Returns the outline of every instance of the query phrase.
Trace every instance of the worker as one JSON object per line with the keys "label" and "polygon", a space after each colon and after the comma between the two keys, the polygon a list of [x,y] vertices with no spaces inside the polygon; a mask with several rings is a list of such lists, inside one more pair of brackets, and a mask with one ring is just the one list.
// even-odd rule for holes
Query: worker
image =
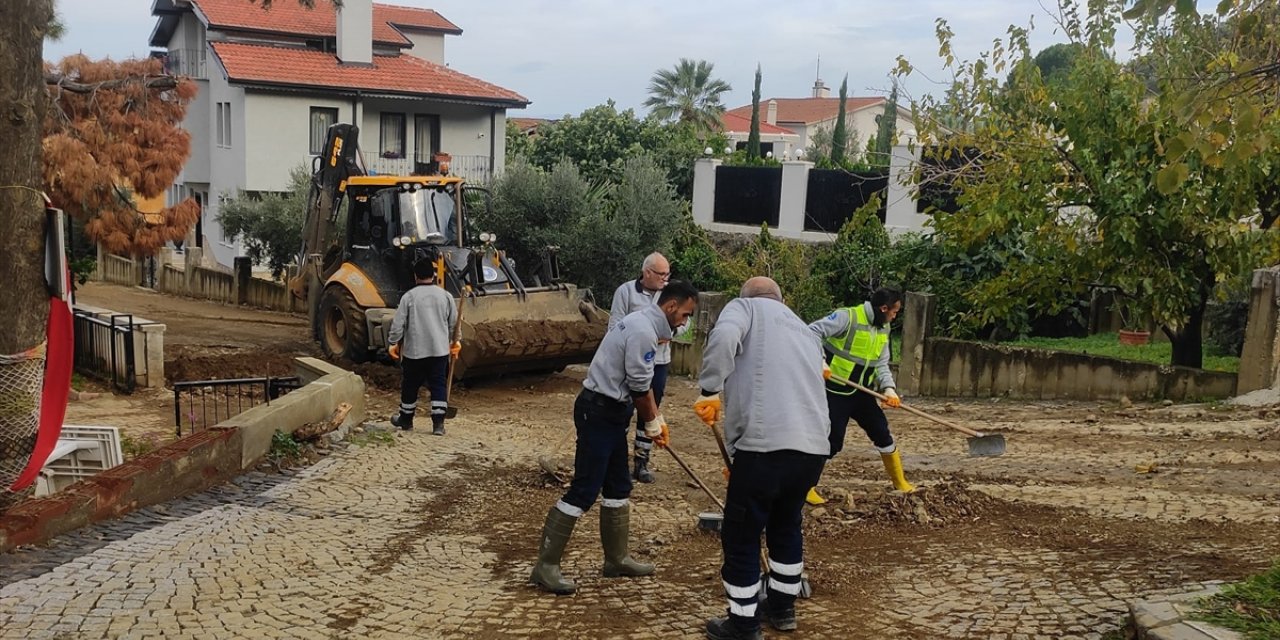
{"label": "worker", "polygon": [[412,265],[416,284],[401,297],[390,329],[388,354],[394,359],[400,360],[402,373],[400,410],[390,419],[393,425],[405,431],[412,430],[419,392],[424,383],[429,389],[431,401],[431,417],[434,435],[445,436],[444,422],[448,406],[447,389],[448,364],[451,358],[456,358],[461,348],[460,342],[450,342],[458,319],[453,297],[441,287],[436,286],[436,260],[424,257]]}
{"label": "worker", "polygon": [[[757,611],[759,589],[767,590],[758,614],[775,628],[785,632],[796,629],[795,600],[800,591],[803,566],[802,513],[807,490],[817,482],[830,447],[823,383],[822,344],[784,303],[778,285],[767,277],[753,277],[742,286],[739,297],[726,304],[707,340],[699,375],[701,396],[694,405],[695,414],[710,427],[723,417],[725,441],[731,462],[721,537],[723,556],[721,575],[728,598],[728,616],[707,621],[707,637],[714,639],[763,638]],[[761,585],[760,536],[766,534],[769,570],[766,585]]]}
{"label": "worker", "polygon": [[[615,291],[610,309],[609,329],[611,329],[627,315],[648,306],[652,306],[670,277],[669,261],[660,253],[650,253],[644,260],[640,277],[622,284]],[[656,479],[649,466],[653,442],[644,433],[643,426],[637,417],[634,447],[634,467],[631,478],[643,483],[652,483]],[[654,359],[652,389],[655,402],[660,408],[663,399],[671,356],[670,340],[660,342]]]}
{"label": "worker", "polygon": [[674,330],[693,313],[698,293],[690,284],[673,280],[663,290],[657,302],[627,315],[607,334],[594,355],[574,407],[573,417],[577,438],[574,475],[565,495],[550,509],[540,539],[537,562],[530,578],[535,585],[557,594],[574,593],[576,585],[562,576],[560,565],[562,554],[577,522],[601,495],[603,499],[600,511],[600,530],[604,553],[603,574],[607,577],[651,575],[655,566],[635,561],[628,554],[629,522],[629,500],[632,484],[627,462],[627,436],[633,411],[639,414],[647,436],[659,446],[667,445],[668,427],[657,406],[652,389],[654,363],[660,340],[670,339]]}
{"label": "worker", "polygon": [[[827,316],[810,324],[810,329],[823,340],[827,361],[834,377],[852,381],[873,389],[878,386],[882,394],[887,397],[884,405],[896,408],[901,403],[889,365],[890,355],[890,325],[901,310],[903,297],[900,291],[890,288],[881,288],[874,291],[869,301],[857,306],[838,309]],[[899,450],[891,432],[887,418],[876,398],[834,380],[827,380],[826,387],[830,424],[831,458],[842,450],[848,424],[851,418],[857,422],[881,455],[884,466],[895,490],[910,492],[915,488],[905,479]],[[809,504],[821,504],[825,501],[814,487],[807,496]]]}

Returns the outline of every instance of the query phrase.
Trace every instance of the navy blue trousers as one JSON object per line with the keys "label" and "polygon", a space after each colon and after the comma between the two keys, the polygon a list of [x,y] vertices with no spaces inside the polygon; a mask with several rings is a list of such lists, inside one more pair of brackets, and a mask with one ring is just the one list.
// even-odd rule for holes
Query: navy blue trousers
{"label": "navy blue trousers", "polygon": [[561,501],[585,511],[593,505],[599,495],[611,500],[629,498],[632,488],[628,464],[627,434],[635,405],[605,399],[584,389],[574,403],[574,422],[577,436],[574,477]]}
{"label": "navy blue trousers", "polygon": [[416,359],[405,358],[401,360],[402,376],[400,411],[411,416],[416,412],[419,389],[425,384],[429,390],[431,401],[431,415],[443,416],[448,406],[447,397],[447,382],[449,355]]}
{"label": "navy blue trousers", "polygon": [[[669,364],[655,364],[651,386],[655,402],[660,407],[663,398],[667,381]],[[643,424],[638,415],[636,416],[636,430],[635,441],[638,449],[651,450],[652,446],[652,442],[650,438],[644,434]]]}
{"label": "navy blue trousers", "polygon": [[828,390],[827,395],[830,424],[830,457],[834,458],[843,448],[848,426],[851,419],[858,424],[877,448],[885,449],[893,445],[894,441],[887,418],[877,399],[870,395],[862,392],[845,395],[833,393]]}

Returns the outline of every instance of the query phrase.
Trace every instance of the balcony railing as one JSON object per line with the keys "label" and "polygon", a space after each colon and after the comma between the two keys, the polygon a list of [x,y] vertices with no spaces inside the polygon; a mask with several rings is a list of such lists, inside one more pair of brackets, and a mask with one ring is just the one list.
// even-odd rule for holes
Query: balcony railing
{"label": "balcony railing", "polygon": [[[409,175],[426,172],[429,158],[387,158],[374,151],[361,152],[366,169],[373,175]],[[488,156],[480,155],[453,155],[449,165],[449,174],[464,178],[467,182],[478,185],[489,184],[492,180],[492,171]]]}
{"label": "balcony railing", "polygon": [[185,76],[197,79],[207,79],[207,64],[206,51],[203,47],[199,49],[172,49],[164,56],[166,72],[172,75]]}

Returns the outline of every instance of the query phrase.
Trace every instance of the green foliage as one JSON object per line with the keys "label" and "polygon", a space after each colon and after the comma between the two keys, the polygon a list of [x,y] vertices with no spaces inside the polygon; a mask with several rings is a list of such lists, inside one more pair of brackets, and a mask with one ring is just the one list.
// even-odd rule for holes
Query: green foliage
{"label": "green foliage", "polygon": [[218,220],[227,236],[240,236],[244,241],[246,253],[255,263],[266,264],[275,278],[280,278],[286,268],[294,262],[301,243],[306,214],[306,204],[311,182],[310,173],[304,164],[290,170],[290,187],[287,193],[251,194],[241,191],[236,197],[223,202],[218,214]]}
{"label": "green foliage", "polygon": [[126,460],[131,460],[146,454],[156,449],[158,445],[154,436],[135,437],[128,434],[122,434],[120,442],[121,447],[121,451]]}
{"label": "green foliage", "polygon": [[846,124],[847,80],[847,74],[843,80],[839,92],[839,105],[837,117],[831,136],[831,152],[830,159],[833,166],[839,167],[844,166],[849,139]]}
{"label": "green foliage", "polygon": [[68,251],[68,268],[70,269],[73,279],[78,285],[84,285],[97,269],[97,258],[87,256],[76,258],[72,257]]}
{"label": "green foliage", "polygon": [[509,158],[520,157],[526,157],[531,153],[533,144],[529,135],[520,129],[518,125],[511,120],[506,120],[505,141],[506,156]]}
{"label": "green foliage", "polygon": [[768,276],[777,282],[783,293],[785,303],[803,319],[812,320],[828,313],[833,307],[833,301],[822,276],[814,272],[814,263],[820,248],[789,240],[774,238],[766,225],[762,225],[761,231],[754,241],[741,249],[722,263],[729,286],[726,293],[736,296],[741,286],[748,278],[756,276]]}
{"label": "green foliage", "polygon": [[876,214],[881,203],[877,194],[854,213],[841,228],[834,242],[815,259],[815,271],[825,275],[827,286],[838,306],[847,306],[865,301],[875,289],[883,285],[885,261],[891,243],[887,232]]}
{"label": "green foliage", "polygon": [[[834,127],[818,127],[810,137],[810,146],[805,153],[805,158],[813,162],[818,169],[840,169],[851,172],[861,172],[875,168],[867,162],[868,155],[858,153],[852,149],[846,151],[843,162],[838,165],[832,162],[832,151]],[[847,126],[847,139],[856,140],[860,135],[856,127]],[[874,143],[874,137],[870,137],[869,143]]]}
{"label": "green foliage", "polygon": [[1242,354],[1249,314],[1251,289],[1246,282],[1239,282],[1233,287],[1220,287],[1220,298],[1209,304],[1206,313],[1207,334],[1206,341],[1213,350],[1223,355],[1238,356]]}
{"label": "green foliage", "polygon": [[291,459],[299,457],[302,452],[302,445],[294,438],[292,434],[281,431],[276,431],[272,437],[268,457],[273,460],[278,461],[285,459]]}
{"label": "green foliage", "polygon": [[[965,293],[977,317],[968,326],[1015,325],[1022,315],[1060,312],[1099,284],[1118,290],[1131,314],[1151,318],[1173,338],[1172,363],[1198,367],[1202,361],[1200,316],[1218,283],[1232,281],[1256,267],[1280,261],[1280,237],[1261,213],[1260,193],[1275,182],[1272,173],[1280,164],[1280,111],[1275,91],[1225,90],[1219,79],[1265,65],[1280,31],[1270,25],[1262,47],[1255,32],[1246,32],[1244,11],[1252,11],[1258,25],[1275,23],[1275,3],[1238,2],[1228,18],[1179,13],[1169,24],[1146,21],[1137,30],[1136,56],[1145,57],[1161,89],[1153,95],[1133,67],[1117,63],[1116,30],[1121,23],[1117,4],[1090,3],[1086,16],[1074,2],[1064,3],[1062,28],[1078,51],[1065,77],[1051,89],[1029,50],[1029,29],[1010,28],[1010,35],[977,60],[958,62],[951,49],[951,30],[941,21],[937,29],[945,66],[954,78],[945,106],[930,97],[913,106],[922,114],[921,139],[941,143],[942,159],[975,153],[977,161],[956,163],[945,173],[959,191],[960,212],[934,218],[934,226],[948,256],[988,254],[992,276]],[[945,117],[968,124],[956,134],[937,126]],[[1224,28],[1238,33],[1224,48],[1220,33]],[[910,64],[901,60],[899,70],[910,73]],[[1011,69],[1008,83],[996,79]]]}
{"label": "green foliage", "polygon": [[396,446],[396,440],[392,432],[384,429],[367,429],[364,433],[354,434],[347,439],[353,445],[362,447],[369,446],[379,447],[380,446]]}
{"label": "green foliage", "polygon": [[882,113],[877,120],[878,127],[874,142],[868,141],[868,160],[873,166],[889,167],[898,116],[897,106],[898,94],[898,85],[895,81]]}
{"label": "green foliage", "polygon": [[1280,560],[1268,570],[1237,583],[1225,586],[1220,593],[1202,601],[1199,618],[1241,633],[1249,640],[1269,640],[1280,637]]}
{"label": "green foliage", "polygon": [[672,277],[690,282],[701,291],[729,291],[731,284],[720,254],[710,240],[707,231],[695,223],[690,210],[686,209],[681,215],[673,237],[671,250],[667,255],[671,266]]}
{"label": "green foliage", "polygon": [[752,111],[749,134],[746,150],[748,160],[761,158],[760,127],[760,105],[762,72],[758,63],[752,93]]}
{"label": "green foliage", "polygon": [[654,73],[648,90],[650,95],[643,105],[651,109],[651,115],[662,121],[675,121],[690,126],[696,131],[702,133],[712,133],[720,130],[720,119],[725,109],[720,100],[722,94],[732,90],[730,84],[712,76],[714,65],[704,60],[695,61],[681,58],[674,69],[663,69]]}
{"label": "green foliage", "polygon": [[[1154,341],[1145,345],[1129,345],[1120,343],[1118,333],[1101,333],[1079,338],[1023,338],[1005,343],[1014,346],[1020,346],[1078,353],[1156,364],[1167,364],[1171,356],[1171,343],[1163,341]],[[1239,356],[1218,356],[1214,350],[1206,348],[1204,352],[1204,369],[1234,373],[1239,369]]]}
{"label": "green foliage", "polygon": [[548,172],[517,158],[493,187],[493,210],[477,212],[479,226],[498,235],[505,250],[519,264],[536,264],[546,247],[558,245],[566,279],[593,290],[604,301],[618,284],[633,277],[648,252],[667,250],[685,207],[666,180],[665,170],[649,155],[640,155],[622,160],[617,182],[590,183],[571,162],[561,161]]}

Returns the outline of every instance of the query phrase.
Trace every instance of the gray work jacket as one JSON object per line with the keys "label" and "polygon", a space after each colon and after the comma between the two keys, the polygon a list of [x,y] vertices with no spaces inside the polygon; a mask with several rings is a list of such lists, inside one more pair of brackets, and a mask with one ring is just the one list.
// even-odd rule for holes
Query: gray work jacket
{"label": "gray work jacket", "polygon": [[666,317],[657,305],[649,305],[640,310],[626,315],[605,335],[590,364],[587,376],[583,384],[584,388],[621,402],[628,402],[633,395],[642,395],[651,388],[657,349],[660,340],[671,340],[672,332]]}
{"label": "gray work jacket", "polygon": [[388,337],[390,343],[402,343],[401,358],[418,359],[448,355],[457,321],[456,302],[452,295],[439,286],[420,284],[411,289],[403,295],[396,310]]}
{"label": "gray work jacket", "polygon": [[[609,329],[611,329],[627,315],[640,310],[647,306],[654,306],[662,291],[649,291],[644,288],[640,279],[635,279],[620,285],[615,291],[610,309]],[[671,363],[671,348],[669,342],[659,343],[654,363],[659,365]]]}

